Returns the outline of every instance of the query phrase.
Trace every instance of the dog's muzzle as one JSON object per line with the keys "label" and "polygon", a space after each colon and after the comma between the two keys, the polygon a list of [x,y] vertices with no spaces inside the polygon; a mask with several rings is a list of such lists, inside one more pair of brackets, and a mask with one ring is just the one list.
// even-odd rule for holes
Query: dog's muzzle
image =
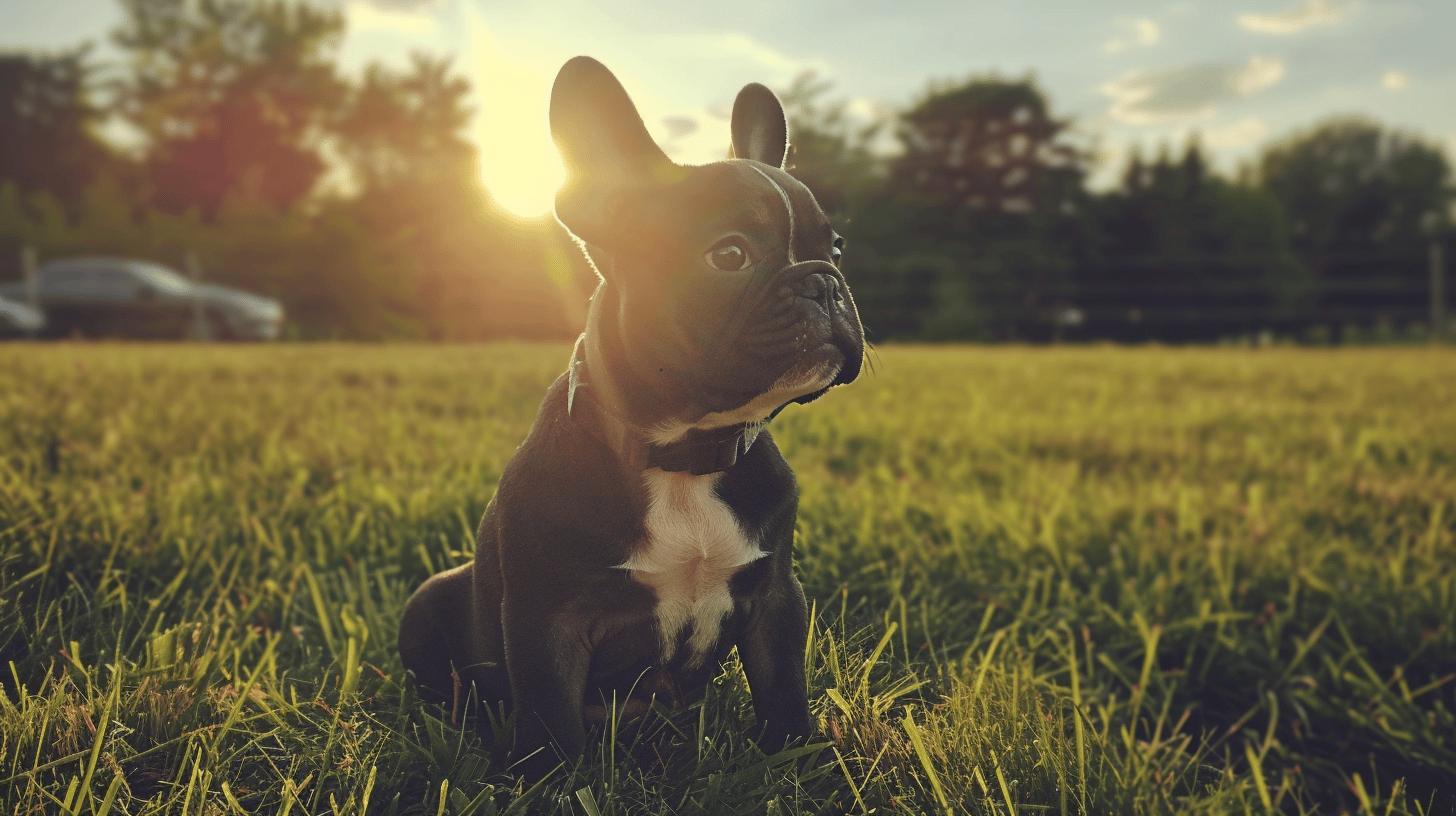
{"label": "dog's muzzle", "polygon": [[795,294],[815,300],[826,307],[826,311],[832,312],[832,303],[843,303],[843,292],[847,287],[840,272],[833,264],[823,260],[814,259],[788,264],[782,268],[773,276],[791,288]]}
{"label": "dog's muzzle", "polygon": [[836,268],[821,261],[806,261],[786,267],[783,273],[796,281],[791,285],[795,294],[813,301],[819,305],[827,315],[832,316],[837,309],[843,309],[845,287]]}
{"label": "dog's muzzle", "polygon": [[[848,383],[857,377],[863,358],[863,337],[857,313],[846,282],[840,270],[828,261],[814,259],[787,264],[775,275],[776,279],[794,295],[814,302],[822,312],[829,329],[829,340],[844,357],[844,362],[831,385]],[[823,394],[819,391],[794,401],[809,402]]]}

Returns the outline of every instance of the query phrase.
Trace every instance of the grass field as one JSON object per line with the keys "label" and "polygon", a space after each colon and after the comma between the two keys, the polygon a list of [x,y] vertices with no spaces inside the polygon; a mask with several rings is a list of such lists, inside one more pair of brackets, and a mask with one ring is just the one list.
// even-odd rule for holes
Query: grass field
{"label": "grass field", "polygon": [[702,707],[599,733],[583,765],[525,792],[491,756],[502,736],[458,727],[404,688],[393,642],[402,601],[426,574],[469,557],[472,529],[547,384],[566,361],[565,347],[169,347],[0,345],[0,813],[152,813],[1077,813],[1456,813],[1456,352],[1366,351],[883,349],[876,375],[775,421],[775,435],[800,476],[799,571],[818,615],[806,659],[821,738],[806,749],[765,758],[743,736],[751,711],[741,670],[729,664]]}

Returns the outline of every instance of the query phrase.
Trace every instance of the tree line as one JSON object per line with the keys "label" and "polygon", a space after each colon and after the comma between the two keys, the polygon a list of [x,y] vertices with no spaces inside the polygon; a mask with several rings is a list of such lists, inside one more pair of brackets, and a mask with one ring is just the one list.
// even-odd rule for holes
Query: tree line
{"label": "tree line", "polygon": [[[336,8],[285,0],[122,0],[125,20],[112,35],[120,63],[104,73],[86,46],[65,53],[0,55],[0,278],[15,277],[21,246],[35,247],[44,258],[78,254],[119,254],[200,267],[208,278],[283,300],[298,337],[459,339],[566,338],[578,329],[592,281],[579,252],[550,218],[514,219],[493,203],[478,178],[476,149],[468,139],[471,85],[447,59],[420,54],[401,69],[375,64],[350,77],[336,63],[345,20]],[[1428,245],[1451,237],[1451,167],[1439,146],[1365,119],[1333,119],[1278,141],[1232,178],[1213,171],[1197,141],[1130,158],[1112,190],[1088,188],[1094,156],[1033,80],[984,77],[933,86],[905,109],[867,124],[849,116],[828,83],[808,74],[781,90],[792,120],[791,170],[810,186],[850,242],[846,266],[872,339],[1208,341],[1267,333],[1310,341],[1424,332],[1429,311]]]}
{"label": "tree line", "polygon": [[[1213,171],[1197,138],[1152,155],[1132,153],[1111,190],[1091,191],[1086,182],[1094,159],[1069,120],[1057,116],[1034,80],[985,77],[933,88],[890,121],[856,125],[826,83],[806,76],[786,90],[796,144],[795,167],[853,238],[855,292],[881,337],[1041,341],[1059,339],[1192,342],[1267,336],[1315,342],[1414,337],[1429,333],[1431,244],[1451,241],[1453,190],[1450,164],[1438,145],[1359,117],[1335,117],[1273,143],[1231,178]],[[893,127],[897,151],[877,157],[885,126]]]}

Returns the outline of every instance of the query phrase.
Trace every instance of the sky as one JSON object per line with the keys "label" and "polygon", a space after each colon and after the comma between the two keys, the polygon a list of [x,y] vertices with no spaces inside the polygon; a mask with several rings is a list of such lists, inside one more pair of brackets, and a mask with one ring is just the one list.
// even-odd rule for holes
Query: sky
{"label": "sky", "polygon": [[[1338,113],[1367,115],[1442,143],[1456,158],[1456,0],[1042,0],[1038,2],[798,2],[743,0],[724,6],[659,0],[530,2],[486,0],[322,0],[342,7],[349,26],[339,56],[349,72],[375,61],[404,66],[411,51],[453,55],[455,67],[474,82],[477,114],[470,134],[481,148],[483,181],[499,201],[524,214],[547,210],[559,173],[545,123],[547,96],[557,67],[574,54],[590,54],[610,66],[630,92],[653,133],[675,160],[697,163],[722,158],[727,147],[727,113],[737,89],[750,80],[781,88],[805,70],[826,78],[852,115],[868,118],[903,108],[924,93],[928,83],[994,73],[1013,79],[1032,74],[1049,95],[1055,114],[1075,120],[1075,135],[1099,157],[1093,183],[1113,180],[1135,144],[1150,153],[1166,142],[1180,145],[1195,131],[1221,168],[1233,171],[1268,142]],[[51,49],[93,40],[102,60],[112,53],[106,39],[122,15],[115,0],[0,0],[0,49]]]}

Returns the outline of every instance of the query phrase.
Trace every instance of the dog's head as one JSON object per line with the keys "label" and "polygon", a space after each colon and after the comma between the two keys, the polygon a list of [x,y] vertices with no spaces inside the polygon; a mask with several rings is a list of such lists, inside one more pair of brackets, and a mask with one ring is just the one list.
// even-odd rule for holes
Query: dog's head
{"label": "dog's head", "polygon": [[787,402],[812,400],[836,384],[854,381],[862,365],[864,339],[857,309],[839,267],[843,244],[809,190],[782,169],[787,150],[787,121],[778,99],[763,85],[749,84],[737,96],[731,117],[732,158],[698,167],[672,163],[649,135],[635,107],[616,78],[598,61],[579,56],[565,64],[554,83],[549,123],[568,175],[556,198],[557,219],[585,245],[603,280],[592,302],[587,338],[590,365],[607,367],[633,414],[648,416],[664,432],[759,421]]}

